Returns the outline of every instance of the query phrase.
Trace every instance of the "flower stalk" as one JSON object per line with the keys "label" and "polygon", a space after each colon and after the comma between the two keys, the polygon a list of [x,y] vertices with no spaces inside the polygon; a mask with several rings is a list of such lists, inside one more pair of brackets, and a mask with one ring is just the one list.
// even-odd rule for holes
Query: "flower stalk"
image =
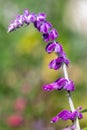
{"label": "flower stalk", "polygon": [[[68,90],[68,99],[70,107],[70,108],[72,112],[76,110],[75,109],[73,101],[71,95],[71,94]],[[62,65],[64,76],[68,81],[69,79],[67,69],[65,64]],[[77,117],[76,120],[75,119],[74,123],[76,127],[75,130],[80,130],[80,125]]]}

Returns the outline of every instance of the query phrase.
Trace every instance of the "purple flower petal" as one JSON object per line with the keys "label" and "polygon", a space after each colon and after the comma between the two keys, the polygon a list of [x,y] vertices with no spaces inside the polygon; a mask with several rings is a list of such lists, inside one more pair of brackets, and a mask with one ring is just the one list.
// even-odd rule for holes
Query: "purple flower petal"
{"label": "purple flower petal", "polygon": [[58,31],[57,33],[56,29],[52,29],[49,34],[50,40],[55,40],[58,36]]}
{"label": "purple flower petal", "polygon": [[34,13],[29,13],[29,15],[24,15],[24,21],[27,25],[32,22],[33,24],[36,20],[36,14]]}
{"label": "purple flower petal", "polygon": [[57,42],[56,41],[55,52],[58,53],[60,56],[63,52],[63,50],[62,45]]}
{"label": "purple flower petal", "polygon": [[8,32],[10,32],[17,29],[18,28],[22,26],[23,26],[24,22],[24,18],[23,15],[18,15],[15,20],[12,21],[8,28]]}
{"label": "purple flower petal", "polygon": [[60,119],[64,120],[68,120],[70,118],[71,114],[72,113],[67,110],[64,110],[62,111],[57,115]]}
{"label": "purple flower petal", "polygon": [[[82,117],[82,114],[76,110],[72,112],[68,110],[65,110],[61,111],[61,112],[57,114],[58,115],[53,118],[52,119],[52,123],[55,122],[56,122],[60,119],[64,120],[64,121],[68,120],[72,120],[73,121],[78,117],[80,120]],[[80,116],[81,118],[79,118]]]}
{"label": "purple flower petal", "polygon": [[59,57],[55,59],[50,62],[49,67],[51,69],[58,70],[62,65],[64,61],[63,57]]}
{"label": "purple flower petal", "polygon": [[78,118],[80,119],[84,118],[83,117],[82,113],[78,112]]}
{"label": "purple flower petal", "polygon": [[46,19],[46,14],[44,13],[39,13],[37,16],[37,21],[45,21]]}
{"label": "purple flower petal", "polygon": [[50,53],[54,51],[56,46],[55,42],[51,42],[47,44],[46,49],[47,52]]}
{"label": "purple flower petal", "polygon": [[29,16],[30,20],[30,22],[34,23],[36,20],[36,14],[35,13],[31,13]]}
{"label": "purple flower petal", "polygon": [[29,16],[30,13],[28,9],[25,9],[23,15],[25,16]]}
{"label": "purple flower petal", "polygon": [[65,86],[64,85],[64,89],[66,89],[68,91],[74,91],[75,89],[75,87],[73,81],[69,80]]}
{"label": "purple flower petal", "polygon": [[52,26],[49,22],[44,22],[40,27],[40,32],[44,33],[48,33],[49,31],[50,28],[51,30]]}
{"label": "purple flower petal", "polygon": [[59,79],[55,81],[56,85],[58,86],[57,89],[60,90],[63,88],[64,88],[64,87],[67,83],[68,81],[64,78],[59,78]]}
{"label": "purple flower petal", "polygon": [[74,121],[76,118],[77,116],[78,118],[78,111],[76,109],[75,111],[71,113],[70,120]]}
{"label": "purple flower petal", "polygon": [[54,88],[55,87],[51,84],[46,84],[48,85],[43,85],[43,89],[46,91],[52,91]]}
{"label": "purple flower petal", "polygon": [[55,52],[59,54],[57,55],[61,55],[59,56],[64,55],[61,53],[64,53],[63,50],[62,46],[57,42],[51,42],[47,44],[46,49],[47,52],[50,53],[54,51]]}
{"label": "purple flower petal", "polygon": [[44,41],[47,42],[50,40],[49,37],[49,33],[43,33],[42,38],[43,36]]}
{"label": "purple flower petal", "polygon": [[19,15],[15,18],[17,19],[15,20],[18,25],[18,27],[23,26],[24,22],[24,16],[23,15]]}
{"label": "purple flower petal", "polygon": [[34,27],[38,29],[40,32],[40,27],[42,24],[43,23],[39,21],[35,21],[34,23]]}
{"label": "purple flower petal", "polygon": [[43,33],[43,38],[45,42],[51,41],[55,40],[58,36],[58,34],[56,30],[57,29],[53,29],[48,33]]}
{"label": "purple flower petal", "polygon": [[59,118],[57,117],[59,116],[56,116],[52,118],[51,123],[53,123],[57,122]]}
{"label": "purple flower petal", "polygon": [[14,30],[15,30],[14,24],[11,23],[8,28],[8,32],[10,32]]}

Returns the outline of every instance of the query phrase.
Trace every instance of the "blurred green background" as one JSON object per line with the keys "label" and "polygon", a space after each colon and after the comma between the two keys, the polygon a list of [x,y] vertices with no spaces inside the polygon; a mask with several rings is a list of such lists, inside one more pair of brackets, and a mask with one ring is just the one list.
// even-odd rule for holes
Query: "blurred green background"
{"label": "blurred green background", "polygon": [[[47,20],[51,22],[58,31],[59,35],[58,41],[62,44],[67,55],[71,62],[68,70],[70,78],[75,82],[76,87],[76,91],[72,93],[72,97],[75,105],[75,107],[82,106],[85,110],[87,107],[87,49],[87,0],[42,0],[0,0],[0,130],[15,130],[13,129],[20,130],[60,130],[71,123],[70,121],[60,121],[54,124],[50,124],[50,119],[63,109],[70,109],[68,104],[67,93],[64,91],[59,92],[55,91],[51,92],[45,92],[41,89],[43,84],[52,82],[59,77],[63,75],[62,70],[56,71],[48,69],[48,64],[55,55],[50,53],[50,55],[46,54],[45,49],[46,43],[42,40],[41,35],[32,25],[26,26],[11,33],[7,33],[7,29],[10,22],[17,14],[22,14],[24,9],[26,8],[35,13],[41,12],[45,12],[47,15]],[[87,123],[87,113],[83,114],[84,118],[80,122],[81,128],[86,127]],[[18,122],[14,121],[20,118],[14,119],[14,115],[21,116],[23,121],[16,126],[11,125]],[[24,99],[22,101],[16,102],[20,99]],[[17,106],[18,103],[18,108],[15,108],[15,104]]]}

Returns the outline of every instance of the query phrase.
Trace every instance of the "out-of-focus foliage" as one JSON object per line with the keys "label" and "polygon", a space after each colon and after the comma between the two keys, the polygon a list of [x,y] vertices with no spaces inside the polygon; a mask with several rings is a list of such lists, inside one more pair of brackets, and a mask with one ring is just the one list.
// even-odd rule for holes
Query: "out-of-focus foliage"
{"label": "out-of-focus foliage", "polygon": [[[68,103],[67,95],[65,91],[59,92],[56,91],[52,92],[44,92],[42,89],[42,85],[49,82],[52,82],[58,78],[58,77],[63,76],[62,70],[58,71],[50,70],[48,67],[50,60],[57,56],[54,53],[49,55],[45,51],[45,47],[46,43],[44,43],[38,31],[31,25],[28,27],[26,26],[11,33],[7,34],[7,29],[10,21],[18,14],[22,14],[24,9],[27,8],[32,12],[45,12],[47,15],[47,20],[51,22],[58,31],[59,35],[58,41],[63,45],[65,51],[71,62],[70,66],[68,69],[70,78],[75,81],[76,87],[76,91],[72,93],[74,102],[76,107],[79,106],[83,106],[84,109],[87,109],[87,93],[86,95],[87,89],[87,56],[86,58],[87,53],[86,48],[87,50],[87,40],[86,35],[87,27],[82,28],[82,26],[85,26],[87,22],[87,14],[82,13],[82,11],[86,13],[87,3],[85,0],[78,0],[77,2],[74,0],[43,0],[45,1],[39,0],[0,0],[0,130],[13,130],[14,125],[16,125],[16,130],[59,130],[72,122],[66,122],[60,121],[55,124],[50,124],[50,119],[54,116],[62,109],[70,109]],[[20,98],[26,100],[25,108],[23,111],[15,110],[15,101]],[[82,129],[87,125],[86,120],[87,122],[87,114],[85,113],[82,121],[80,121]],[[23,107],[23,102],[19,102],[18,108]],[[24,119],[20,122],[20,116]]]}

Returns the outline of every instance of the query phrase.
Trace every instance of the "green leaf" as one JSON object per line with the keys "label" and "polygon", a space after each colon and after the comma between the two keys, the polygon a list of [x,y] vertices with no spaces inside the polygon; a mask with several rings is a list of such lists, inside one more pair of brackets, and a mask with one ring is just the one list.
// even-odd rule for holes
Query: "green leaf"
{"label": "green leaf", "polygon": [[83,130],[87,130],[87,127],[83,129]]}
{"label": "green leaf", "polygon": [[80,112],[83,113],[87,112],[87,109],[85,109]]}

